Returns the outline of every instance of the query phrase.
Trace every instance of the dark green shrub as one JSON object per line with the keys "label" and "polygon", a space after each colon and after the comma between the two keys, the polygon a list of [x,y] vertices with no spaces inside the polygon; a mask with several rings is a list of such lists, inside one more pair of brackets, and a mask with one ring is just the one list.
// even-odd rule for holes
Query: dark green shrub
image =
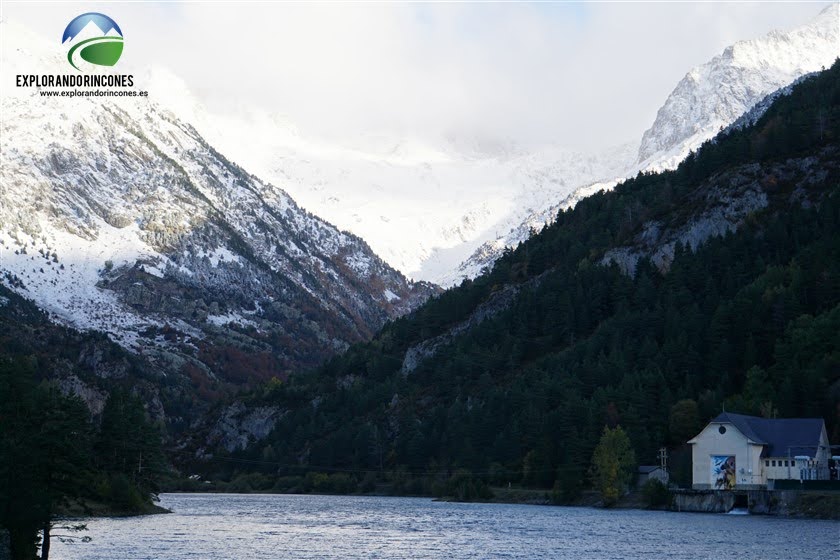
{"label": "dark green shrub", "polygon": [[654,479],[649,479],[642,487],[642,492],[645,498],[645,502],[649,508],[668,506],[671,503],[672,497],[671,493],[665,484],[658,480]]}

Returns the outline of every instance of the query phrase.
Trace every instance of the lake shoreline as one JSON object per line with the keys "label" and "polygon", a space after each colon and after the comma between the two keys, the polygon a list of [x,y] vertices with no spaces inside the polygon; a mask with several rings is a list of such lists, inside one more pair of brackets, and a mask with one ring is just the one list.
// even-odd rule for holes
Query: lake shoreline
{"label": "lake shoreline", "polygon": [[163,507],[155,503],[145,504],[141,509],[121,509],[105,503],[88,500],[77,500],[70,504],[66,504],[58,509],[57,514],[59,518],[68,519],[95,518],[122,518],[169,514],[172,513],[169,509]]}
{"label": "lake shoreline", "polygon": [[[329,496],[378,497],[403,498],[421,498],[443,503],[475,503],[590,508],[600,510],[621,510],[660,511],[678,513],[703,513],[726,514],[725,512],[680,509],[675,505],[648,506],[641,491],[634,491],[624,494],[613,507],[604,507],[598,493],[594,491],[587,491],[573,501],[566,503],[556,503],[551,500],[551,491],[542,489],[491,487],[494,497],[487,499],[459,500],[453,497],[438,497],[423,495],[394,494],[385,492],[375,492],[344,494],[311,492],[305,493],[285,492],[221,492],[217,490],[204,492],[188,491],[173,491],[166,494],[228,494],[232,495]],[[840,520],[840,493],[818,492],[800,492],[792,505],[778,512],[749,512],[750,515],[796,519],[831,520]]]}

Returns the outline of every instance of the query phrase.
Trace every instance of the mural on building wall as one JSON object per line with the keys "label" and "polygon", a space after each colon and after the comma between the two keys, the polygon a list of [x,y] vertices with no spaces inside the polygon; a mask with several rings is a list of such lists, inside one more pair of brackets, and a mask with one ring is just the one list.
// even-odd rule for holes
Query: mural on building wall
{"label": "mural on building wall", "polygon": [[735,456],[711,456],[711,479],[713,488],[720,490],[729,490],[734,489],[736,482],[736,460]]}

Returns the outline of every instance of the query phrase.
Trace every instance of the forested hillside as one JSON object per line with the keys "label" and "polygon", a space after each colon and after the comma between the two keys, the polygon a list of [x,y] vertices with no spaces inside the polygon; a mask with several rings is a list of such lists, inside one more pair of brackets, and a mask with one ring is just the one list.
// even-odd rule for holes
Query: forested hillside
{"label": "forested hillside", "polygon": [[156,511],[153,501],[159,479],[170,471],[161,445],[165,435],[164,406],[170,411],[168,427],[176,430],[185,424],[184,418],[196,413],[188,386],[170,380],[143,360],[133,356],[100,333],[78,331],[55,324],[33,304],[0,285],[0,525],[9,531],[12,559],[31,559],[39,545],[42,559],[49,557],[50,537],[79,540],[89,538],[78,522],[58,520],[68,514],[79,516],[90,514],[125,515]]}
{"label": "forested hillside", "polygon": [[269,438],[232,457],[203,464],[213,476],[232,477],[245,471],[297,476],[311,471],[344,472],[351,482],[381,476],[414,481],[411,491],[428,491],[433,481],[462,468],[493,483],[517,482],[573,495],[586,484],[591,455],[604,426],[623,426],[641,463],[652,462],[660,445],[679,446],[722,408],[752,414],[825,417],[832,440],[838,442],[840,381],[840,63],[782,95],[752,127],[728,131],[704,146],[673,172],[638,176],[559,215],[556,222],[506,254],[485,274],[437,297],[412,314],[388,324],[371,343],[357,345],[318,370],[269,385],[248,403],[276,407],[281,417]]}

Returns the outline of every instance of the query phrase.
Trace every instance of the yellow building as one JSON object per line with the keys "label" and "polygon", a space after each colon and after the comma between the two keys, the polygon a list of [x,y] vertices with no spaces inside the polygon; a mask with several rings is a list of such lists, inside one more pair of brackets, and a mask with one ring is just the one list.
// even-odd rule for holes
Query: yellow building
{"label": "yellow building", "polygon": [[737,488],[754,488],[767,486],[768,481],[785,479],[802,480],[824,480],[829,478],[829,465],[830,449],[824,421],[820,419],[803,418],[787,419],[770,419],[731,413],[722,413],[713,420],[696,436],[687,442],[692,445],[692,461],[693,485],[695,489],[731,490]]}

